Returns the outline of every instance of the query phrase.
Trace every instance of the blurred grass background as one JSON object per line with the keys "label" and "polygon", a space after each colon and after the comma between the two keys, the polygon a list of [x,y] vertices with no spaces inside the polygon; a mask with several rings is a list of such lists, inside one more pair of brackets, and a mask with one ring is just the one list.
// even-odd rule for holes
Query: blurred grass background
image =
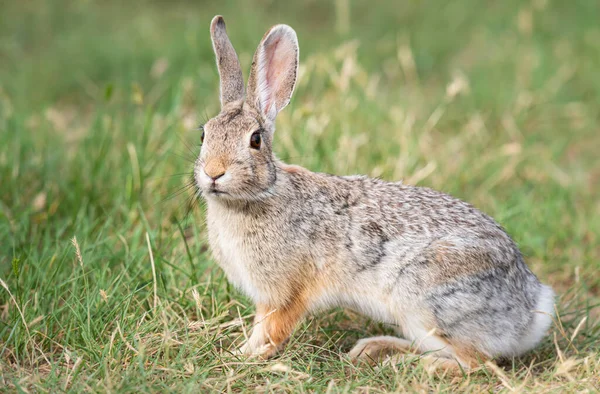
{"label": "blurred grass background", "polygon": [[[523,389],[538,391],[599,389],[600,218],[600,75],[600,3],[591,1],[384,1],[148,1],[34,0],[0,2],[0,279],[0,385],[11,391],[264,391],[477,391]],[[561,319],[540,349],[514,363],[455,380],[430,376],[417,361],[374,369],[353,367],[340,356],[359,338],[384,330],[379,325],[345,310],[309,318],[297,331],[282,357],[266,363],[246,363],[229,354],[241,341],[253,314],[252,304],[229,286],[207,251],[201,203],[187,214],[190,193],[184,187],[199,147],[198,125],[218,113],[218,77],[207,28],[213,15],[222,13],[246,74],[256,45],[268,27],[287,22],[298,32],[301,55],[300,82],[290,105],[278,118],[276,151],[282,159],[319,171],[341,174],[361,173],[433,187],[465,199],[496,218],[518,242],[533,270],[561,294],[557,306]],[[156,266],[156,281],[151,270],[150,249]]]}

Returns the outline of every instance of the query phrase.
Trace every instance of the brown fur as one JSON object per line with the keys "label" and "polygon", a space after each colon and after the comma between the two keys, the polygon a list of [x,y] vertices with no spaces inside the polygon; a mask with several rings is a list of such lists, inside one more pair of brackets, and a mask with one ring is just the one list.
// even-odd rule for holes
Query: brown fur
{"label": "brown fur", "polygon": [[458,343],[454,343],[454,347],[457,359],[460,360],[461,364],[466,367],[471,368],[475,368],[489,360],[491,357],[487,356],[473,348],[472,346]]}
{"label": "brown fur", "polygon": [[[433,287],[447,282],[451,279],[472,275],[490,270],[493,266],[489,259],[485,259],[484,256],[478,256],[477,252],[473,252],[462,250],[455,245],[448,241],[440,241],[431,246],[432,263],[427,272],[427,283]],[[458,260],[462,264],[457,264]]]}

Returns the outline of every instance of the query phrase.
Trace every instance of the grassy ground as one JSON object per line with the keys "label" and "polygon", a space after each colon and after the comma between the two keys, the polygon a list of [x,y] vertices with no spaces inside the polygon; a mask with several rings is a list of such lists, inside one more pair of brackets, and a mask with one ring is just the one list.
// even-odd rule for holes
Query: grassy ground
{"label": "grassy ground", "polygon": [[[98,391],[105,392],[241,390],[323,392],[370,391],[599,391],[600,349],[600,198],[600,86],[599,3],[590,1],[561,2],[556,0],[485,2],[474,0],[404,2],[338,1],[183,2],[37,1],[0,3],[0,293],[0,391]],[[381,325],[340,309],[308,318],[296,331],[284,354],[272,361],[246,363],[229,353],[241,342],[252,318],[252,303],[230,287],[207,251],[202,203],[187,214],[189,192],[183,188],[199,146],[198,124],[218,112],[218,78],[208,34],[208,23],[217,12],[223,14],[245,70],[262,34],[272,23],[290,23],[299,33],[302,65],[300,83],[291,105],[279,116],[276,149],[280,157],[313,170],[343,174],[360,173],[434,187],[470,201],[502,223],[519,243],[532,269],[561,295],[556,306],[561,317],[542,346],[522,359],[457,378],[429,375],[416,359],[376,368],[351,366],[343,356],[358,338],[383,332]]]}

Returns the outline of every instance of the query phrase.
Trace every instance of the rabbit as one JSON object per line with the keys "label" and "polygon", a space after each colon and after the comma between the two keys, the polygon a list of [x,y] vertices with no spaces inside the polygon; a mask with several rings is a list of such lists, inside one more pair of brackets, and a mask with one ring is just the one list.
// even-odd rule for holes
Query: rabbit
{"label": "rabbit", "polygon": [[202,126],[201,151],[194,165],[193,178],[205,202],[208,240],[212,254],[231,283],[255,303],[256,311],[252,332],[238,352],[267,360],[282,350],[294,329],[305,315],[335,307],[348,308],[395,328],[399,336],[382,336],[360,339],[348,355],[351,360],[378,360],[385,356],[410,352],[429,357],[445,369],[470,369],[490,359],[518,356],[534,348],[545,335],[553,319],[554,293],[550,287],[541,283],[527,266],[516,244],[500,225],[468,203],[428,188],[389,182],[364,176],[334,176],[283,163],[272,151],[276,116],[290,101],[298,75],[299,49],[296,32],[287,25],[274,25],[263,37],[254,55],[246,91],[238,57],[228,37],[224,19],[216,15],[209,26],[220,79],[220,113]]}

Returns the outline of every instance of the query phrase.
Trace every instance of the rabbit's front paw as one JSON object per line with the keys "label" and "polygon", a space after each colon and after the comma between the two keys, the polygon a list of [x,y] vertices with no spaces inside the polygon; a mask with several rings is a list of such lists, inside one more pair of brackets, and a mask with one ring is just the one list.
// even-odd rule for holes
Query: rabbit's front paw
{"label": "rabbit's front paw", "polygon": [[247,342],[238,350],[238,354],[243,355],[249,357],[256,357],[262,359],[268,359],[276,353],[276,347],[269,343],[265,343],[260,345],[251,346],[249,342]]}
{"label": "rabbit's front paw", "polygon": [[274,355],[277,351],[277,347],[271,342],[265,333],[262,324],[258,324],[253,331],[250,337],[241,347],[238,352],[242,355],[250,357],[257,357],[263,359],[267,359]]}

